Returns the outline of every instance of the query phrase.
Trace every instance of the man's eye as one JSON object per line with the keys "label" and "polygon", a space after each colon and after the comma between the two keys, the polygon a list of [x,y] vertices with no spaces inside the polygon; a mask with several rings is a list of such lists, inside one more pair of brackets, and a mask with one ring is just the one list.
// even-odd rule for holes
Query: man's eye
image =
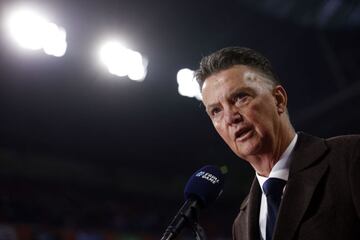
{"label": "man's eye", "polygon": [[213,108],[212,110],[211,108],[210,115],[213,116],[214,116],[218,114],[221,110],[220,108]]}
{"label": "man's eye", "polygon": [[248,95],[244,93],[240,93],[242,94],[237,94],[234,98],[234,102],[237,103],[243,102],[247,100]]}

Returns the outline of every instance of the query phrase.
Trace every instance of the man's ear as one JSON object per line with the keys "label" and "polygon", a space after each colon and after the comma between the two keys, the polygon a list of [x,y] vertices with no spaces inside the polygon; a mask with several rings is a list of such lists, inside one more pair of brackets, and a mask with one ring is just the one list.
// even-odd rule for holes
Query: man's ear
{"label": "man's ear", "polygon": [[274,97],[276,102],[277,112],[280,114],[284,113],[286,111],[287,103],[287,94],[285,88],[280,85],[278,85],[274,87],[273,92]]}

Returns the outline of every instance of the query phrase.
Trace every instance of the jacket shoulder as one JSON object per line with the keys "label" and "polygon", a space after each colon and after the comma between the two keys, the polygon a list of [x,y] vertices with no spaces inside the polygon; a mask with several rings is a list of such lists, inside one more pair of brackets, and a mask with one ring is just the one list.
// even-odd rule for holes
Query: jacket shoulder
{"label": "jacket shoulder", "polygon": [[359,144],[360,142],[360,135],[340,135],[342,136],[337,136],[325,139],[326,142],[330,144]]}
{"label": "jacket shoulder", "polygon": [[329,148],[334,150],[335,151],[340,151],[345,153],[350,156],[354,157],[354,154],[359,156],[360,152],[360,135],[341,135],[343,136],[330,137],[332,138],[325,139],[325,143]]}

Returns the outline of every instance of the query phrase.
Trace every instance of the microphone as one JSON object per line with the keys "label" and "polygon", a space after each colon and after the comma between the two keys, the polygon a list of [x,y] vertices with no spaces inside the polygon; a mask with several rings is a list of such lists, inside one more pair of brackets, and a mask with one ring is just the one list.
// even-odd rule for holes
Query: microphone
{"label": "microphone", "polygon": [[225,175],[217,166],[208,165],[203,167],[197,171],[191,176],[186,185],[184,191],[185,202],[173,219],[160,240],[171,240],[175,238],[180,232],[186,224],[191,224],[195,221],[197,221],[198,213],[200,210],[207,207],[214,202],[221,195],[224,184]]}

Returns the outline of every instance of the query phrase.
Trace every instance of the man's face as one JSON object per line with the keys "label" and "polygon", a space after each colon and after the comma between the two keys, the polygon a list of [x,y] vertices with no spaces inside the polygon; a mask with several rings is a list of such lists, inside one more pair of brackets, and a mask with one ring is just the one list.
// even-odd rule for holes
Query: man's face
{"label": "man's face", "polygon": [[285,113],[286,101],[286,94],[284,89],[280,86],[274,87],[269,79],[258,71],[250,67],[242,65],[236,65],[228,69],[223,70],[208,77],[203,84],[202,91],[203,102],[215,128],[219,134],[232,150],[240,157],[244,159],[249,159],[249,157],[276,151],[276,146],[275,141],[278,140],[280,121],[280,116]]}

